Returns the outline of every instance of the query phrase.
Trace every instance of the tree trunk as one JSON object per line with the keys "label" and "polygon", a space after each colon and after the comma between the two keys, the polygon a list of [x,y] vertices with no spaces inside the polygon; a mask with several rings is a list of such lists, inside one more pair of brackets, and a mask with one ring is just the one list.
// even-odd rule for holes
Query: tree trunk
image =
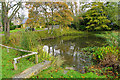
{"label": "tree trunk", "polygon": [[53,1],[52,4],[52,23],[51,34],[53,34]]}
{"label": "tree trunk", "polygon": [[50,30],[48,24],[47,23],[48,32],[49,34]]}
{"label": "tree trunk", "polygon": [[7,27],[6,25],[7,29],[7,35],[9,38],[10,34],[10,29],[9,20],[7,23]]}
{"label": "tree trunk", "polygon": [[10,32],[9,23],[10,21],[8,17],[8,5],[7,7],[4,1],[2,4],[2,23],[4,27],[4,31],[6,39],[9,38],[10,35],[9,30]]}
{"label": "tree trunk", "polygon": [[10,35],[10,27],[9,23],[11,22],[7,19],[7,15],[4,20],[4,29],[5,37],[6,35],[8,39]]}
{"label": "tree trunk", "polygon": [[4,33],[6,33],[6,19],[4,19]]}

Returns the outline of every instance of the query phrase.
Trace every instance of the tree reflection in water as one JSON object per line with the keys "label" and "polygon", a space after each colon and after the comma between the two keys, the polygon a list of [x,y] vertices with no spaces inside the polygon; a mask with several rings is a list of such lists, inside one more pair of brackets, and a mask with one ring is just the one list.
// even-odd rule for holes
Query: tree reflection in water
{"label": "tree reflection in water", "polygon": [[105,40],[104,38],[93,36],[95,35],[83,35],[79,36],[68,36],[60,37],[55,39],[43,40],[41,44],[45,46],[43,47],[45,51],[46,51],[50,54],[55,55],[53,56],[62,55],[60,56],[64,57],[65,61],[64,64],[67,65],[71,66],[75,66],[75,69],[79,71],[79,70],[83,70],[80,72],[84,73],[84,66],[90,66],[91,64],[91,57],[88,56],[89,54],[81,52],[80,53],[80,49],[87,47],[92,47],[96,46],[100,47],[104,45],[106,41]]}

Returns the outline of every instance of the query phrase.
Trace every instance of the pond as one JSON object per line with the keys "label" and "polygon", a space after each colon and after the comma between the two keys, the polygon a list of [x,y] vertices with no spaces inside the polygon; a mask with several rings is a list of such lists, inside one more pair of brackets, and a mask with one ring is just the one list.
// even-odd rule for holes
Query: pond
{"label": "pond", "polygon": [[82,73],[86,72],[84,70],[85,65],[86,66],[91,66],[92,64],[91,57],[89,53],[84,53],[80,51],[82,48],[91,47],[97,46],[98,47],[102,47],[105,43],[106,42],[104,38],[98,37],[97,37],[93,35],[83,34],[85,35],[69,36],[65,36],[53,39],[46,40],[42,40],[42,45],[44,45],[43,50],[55,56],[59,55],[63,57],[64,57],[65,62],[63,64],[68,66],[70,67],[74,67],[75,69],[76,70]]}

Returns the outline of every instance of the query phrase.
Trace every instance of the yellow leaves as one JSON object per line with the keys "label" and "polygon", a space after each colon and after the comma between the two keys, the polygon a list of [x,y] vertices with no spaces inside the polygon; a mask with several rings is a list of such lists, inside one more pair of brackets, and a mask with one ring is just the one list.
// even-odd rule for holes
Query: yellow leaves
{"label": "yellow leaves", "polygon": [[31,74],[34,75],[34,73]]}
{"label": "yellow leaves", "polygon": [[67,27],[67,30],[69,30],[69,27]]}
{"label": "yellow leaves", "polygon": [[73,76],[70,77],[73,78]]}
{"label": "yellow leaves", "polygon": [[106,25],[100,25],[104,28],[108,28],[108,26]]}
{"label": "yellow leaves", "polygon": [[95,68],[93,66],[90,68]]}
{"label": "yellow leaves", "polygon": [[92,6],[92,9],[96,7],[97,6]]}
{"label": "yellow leaves", "polygon": [[97,27],[94,29],[98,30],[102,28],[101,27]]}
{"label": "yellow leaves", "polygon": [[112,21],[109,20],[105,20],[106,23],[110,23]]}
{"label": "yellow leaves", "polygon": [[85,27],[88,28],[90,28],[90,26]]}
{"label": "yellow leaves", "polygon": [[79,17],[79,19],[83,20],[83,17]]}
{"label": "yellow leaves", "polygon": [[82,76],[80,77],[84,78],[86,77]]}
{"label": "yellow leaves", "polygon": [[58,70],[55,70],[56,73]]}
{"label": "yellow leaves", "polygon": [[51,78],[53,78],[52,76]]}
{"label": "yellow leaves", "polygon": [[91,24],[90,26],[95,26],[95,24]]}
{"label": "yellow leaves", "polygon": [[94,22],[99,22],[99,20],[94,20]]}

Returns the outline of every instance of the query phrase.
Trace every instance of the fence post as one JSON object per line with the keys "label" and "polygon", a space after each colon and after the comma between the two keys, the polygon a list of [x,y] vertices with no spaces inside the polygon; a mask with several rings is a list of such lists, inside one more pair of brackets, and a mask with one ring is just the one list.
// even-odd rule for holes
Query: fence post
{"label": "fence post", "polygon": [[17,64],[17,59],[14,58],[14,70],[17,70],[17,67],[16,62]]}
{"label": "fence post", "polygon": [[7,51],[9,54],[9,50],[7,46]]}
{"label": "fence post", "polygon": [[36,53],[35,56],[35,62],[37,65],[38,61],[38,53]]}

